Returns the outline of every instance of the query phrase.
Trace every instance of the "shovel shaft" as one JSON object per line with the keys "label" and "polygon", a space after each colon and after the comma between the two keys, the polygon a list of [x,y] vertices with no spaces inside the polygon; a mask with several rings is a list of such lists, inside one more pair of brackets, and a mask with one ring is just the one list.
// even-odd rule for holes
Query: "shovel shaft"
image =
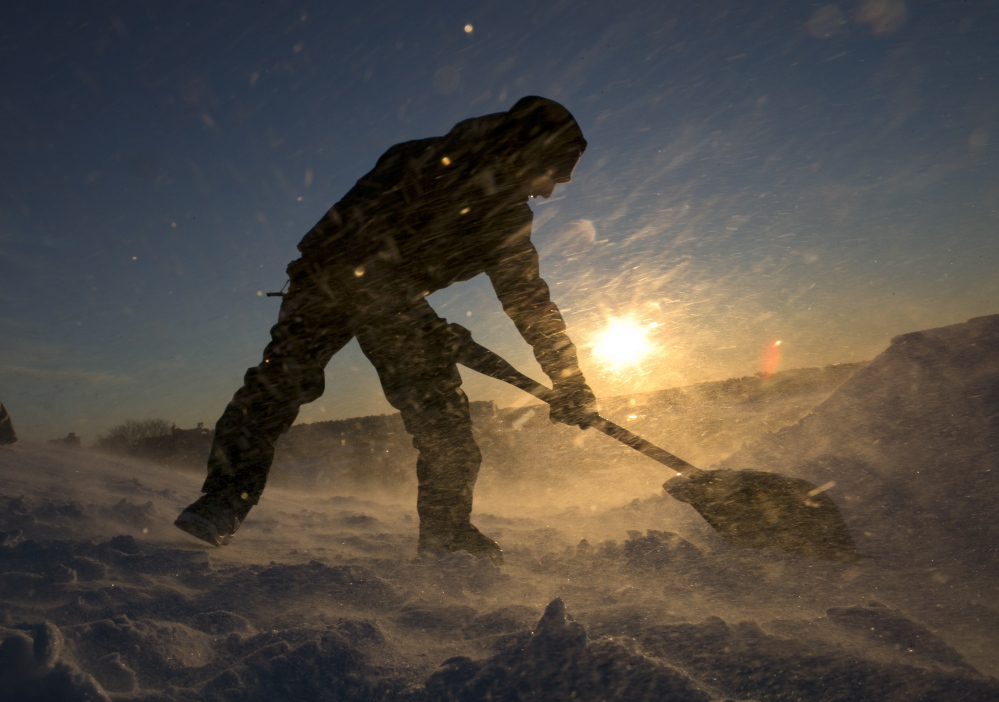
{"label": "shovel shaft", "polygon": [[[500,356],[472,340],[470,333],[459,325],[453,323],[451,327],[462,339],[456,360],[467,367],[483,374],[505,382],[525,391],[547,403],[551,402],[553,391],[545,386],[520,372]],[[670,468],[682,475],[689,477],[703,472],[692,465],[615,423],[600,416],[596,415],[584,428],[593,428]]]}
{"label": "shovel shaft", "polygon": [[596,419],[584,428],[594,428],[607,435],[674,470],[679,474],[689,477],[702,471],[694,466],[613,422],[597,415]]}

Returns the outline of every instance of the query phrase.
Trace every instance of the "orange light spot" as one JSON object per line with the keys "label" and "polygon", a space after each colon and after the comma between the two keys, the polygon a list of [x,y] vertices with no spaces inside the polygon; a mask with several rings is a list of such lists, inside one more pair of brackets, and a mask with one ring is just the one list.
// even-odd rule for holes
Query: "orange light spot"
{"label": "orange light spot", "polygon": [[782,341],[778,339],[772,339],[767,341],[762,350],[760,364],[760,374],[764,377],[769,377],[778,371],[781,359],[781,350]]}

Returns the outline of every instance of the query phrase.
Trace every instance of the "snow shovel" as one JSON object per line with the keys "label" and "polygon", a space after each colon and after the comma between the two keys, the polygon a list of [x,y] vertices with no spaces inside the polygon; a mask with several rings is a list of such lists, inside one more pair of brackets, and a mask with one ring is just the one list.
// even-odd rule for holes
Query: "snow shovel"
{"label": "snow shovel", "polygon": [[[760,471],[701,470],[618,425],[598,415],[584,428],[594,428],[676,471],[679,475],[667,481],[663,487],[669,495],[692,506],[720,536],[738,547],[775,551],[833,561],[858,563],[861,559],[840,512],[825,490],[800,479]],[[456,360],[466,367],[519,388],[547,403],[553,391],[519,372],[503,358],[475,342],[468,331],[459,325],[450,324],[451,329],[459,337]]]}

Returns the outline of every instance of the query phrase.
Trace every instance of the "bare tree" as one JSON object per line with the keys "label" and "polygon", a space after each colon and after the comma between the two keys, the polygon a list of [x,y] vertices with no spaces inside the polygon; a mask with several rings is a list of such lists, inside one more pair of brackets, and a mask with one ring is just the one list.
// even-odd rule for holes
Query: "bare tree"
{"label": "bare tree", "polygon": [[99,434],[97,441],[98,448],[111,452],[124,454],[131,453],[141,440],[154,437],[171,435],[174,423],[161,419],[145,419],[143,420],[127,420],[121,424],[114,427],[105,434]]}

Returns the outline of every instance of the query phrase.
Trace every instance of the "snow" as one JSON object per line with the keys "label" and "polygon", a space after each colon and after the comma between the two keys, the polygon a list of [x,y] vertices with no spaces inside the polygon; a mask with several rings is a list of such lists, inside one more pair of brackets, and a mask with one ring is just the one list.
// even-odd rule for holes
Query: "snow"
{"label": "snow", "polygon": [[0,700],[563,700],[999,700],[995,632],[998,626],[996,527],[989,510],[997,498],[995,464],[999,402],[999,316],[903,336],[800,421],[737,451],[715,467],[772,470],[830,486],[866,558],[857,566],[728,548],[685,506],[659,493],[611,505],[584,494],[572,505],[573,475],[562,475],[562,498],[546,510],[544,500],[478,503],[474,521],[506,549],[502,568],[460,554],[439,560],[416,559],[416,516],[411,493],[329,494],[271,487],[230,546],[215,550],[173,528],[172,519],[196,495],[202,477],[141,462],[25,442],[0,449]]}
{"label": "snow", "polygon": [[917,563],[936,572],[938,578],[976,576],[999,577],[999,524],[994,517],[999,485],[999,321],[999,315],[976,318],[961,324],[898,336],[885,352],[850,378],[834,394],[800,421],[729,457],[715,467],[735,469],[758,467],[800,477],[819,485],[836,483],[829,494],[840,504],[862,551],[882,562]]}

